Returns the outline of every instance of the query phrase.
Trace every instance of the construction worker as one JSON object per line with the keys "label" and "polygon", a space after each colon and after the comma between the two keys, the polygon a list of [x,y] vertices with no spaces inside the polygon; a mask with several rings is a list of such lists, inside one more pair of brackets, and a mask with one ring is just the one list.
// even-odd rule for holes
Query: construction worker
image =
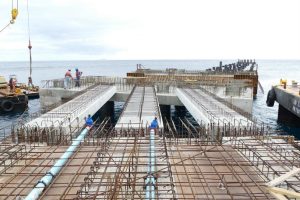
{"label": "construction worker", "polygon": [[76,69],[75,76],[76,76],[75,83],[75,87],[80,87],[80,79],[82,74],[83,73],[79,71],[77,67]]}
{"label": "construction worker", "polygon": [[64,89],[70,89],[71,87],[71,81],[73,78],[71,74],[71,70],[69,69],[65,74],[64,85]]}
{"label": "construction worker", "polygon": [[93,126],[93,120],[90,114],[89,114],[87,119],[86,120],[86,124],[85,122],[86,126],[90,127]]}
{"label": "construction worker", "polygon": [[156,134],[159,127],[158,124],[157,117],[155,117],[153,121],[152,120],[151,124],[149,128],[150,130],[153,129],[154,129],[155,133]]}
{"label": "construction worker", "polygon": [[32,83],[32,78],[30,77],[28,77],[28,87],[30,87],[34,88],[33,81]]}
{"label": "construction worker", "polygon": [[15,78],[11,77],[9,81],[10,91],[10,92],[14,93],[15,92],[16,82],[17,82]]}

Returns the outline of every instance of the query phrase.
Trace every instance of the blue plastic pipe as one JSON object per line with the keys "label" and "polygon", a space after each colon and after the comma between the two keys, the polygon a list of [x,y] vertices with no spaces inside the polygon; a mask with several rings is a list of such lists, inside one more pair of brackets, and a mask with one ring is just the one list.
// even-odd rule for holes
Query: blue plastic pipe
{"label": "blue plastic pipe", "polygon": [[47,186],[51,183],[54,178],[60,171],[67,161],[73,154],[76,150],[77,148],[88,132],[90,128],[91,127],[86,127],[72,143],[72,144],[67,150],[54,165],[46,174],[46,175],[39,180],[33,190],[26,196],[25,200],[37,200]]}
{"label": "blue plastic pipe", "polygon": [[146,188],[145,199],[150,200],[155,199],[155,185],[156,181],[154,176],[155,170],[155,135],[155,131],[156,130],[152,129],[150,131],[150,144],[149,149],[148,168],[148,175],[145,182],[146,182]]}

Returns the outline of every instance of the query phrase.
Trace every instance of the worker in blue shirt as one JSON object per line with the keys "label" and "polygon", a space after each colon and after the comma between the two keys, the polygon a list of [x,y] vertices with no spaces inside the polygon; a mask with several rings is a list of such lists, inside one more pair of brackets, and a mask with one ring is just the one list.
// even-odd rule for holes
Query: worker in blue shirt
{"label": "worker in blue shirt", "polygon": [[87,126],[91,127],[93,124],[93,120],[90,114],[89,114],[87,119],[86,120],[86,126]]}
{"label": "worker in blue shirt", "polygon": [[155,117],[155,118],[151,123],[150,127],[148,128],[153,129],[155,130],[155,135],[157,133],[158,125],[157,117]]}

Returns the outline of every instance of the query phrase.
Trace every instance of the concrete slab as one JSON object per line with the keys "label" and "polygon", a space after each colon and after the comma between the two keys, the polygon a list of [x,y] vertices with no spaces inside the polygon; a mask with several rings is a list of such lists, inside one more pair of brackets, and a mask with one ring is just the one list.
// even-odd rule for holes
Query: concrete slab
{"label": "concrete slab", "polygon": [[83,85],[80,87],[75,87],[70,89],[58,88],[40,88],[39,92],[41,105],[42,107],[49,106],[53,105],[53,104],[61,102],[62,99],[65,98],[69,98],[84,90],[93,85],[94,84],[85,84],[87,85]]}
{"label": "concrete slab", "polygon": [[144,128],[150,125],[154,117],[158,117],[159,127],[163,128],[163,125],[159,108],[159,105],[157,97],[153,87],[136,87],[130,98],[125,105],[124,109],[115,127],[115,128],[120,129],[126,127],[137,128],[135,129],[142,127]]}

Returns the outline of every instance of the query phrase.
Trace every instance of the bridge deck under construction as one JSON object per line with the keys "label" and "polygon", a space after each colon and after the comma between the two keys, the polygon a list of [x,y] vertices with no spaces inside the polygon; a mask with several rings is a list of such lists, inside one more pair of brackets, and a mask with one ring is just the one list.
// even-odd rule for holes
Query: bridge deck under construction
{"label": "bridge deck under construction", "polygon": [[[226,78],[227,73],[252,64],[250,74],[256,62],[239,62],[237,64],[208,70],[204,73],[178,71],[170,69],[161,75],[146,70],[141,78],[132,77],[119,83],[109,81],[105,83],[106,78],[86,77],[88,88],[68,102],[58,107],[28,123],[21,123],[10,129],[10,133],[0,139],[0,199],[46,199],[196,199],[233,200],[300,199],[300,152],[299,141],[294,141],[293,137],[277,136],[263,123],[256,120],[216,95],[207,88],[220,85],[236,83]],[[98,117],[92,128],[84,126],[84,116],[95,113],[118,92],[119,85],[126,86],[125,105],[116,123],[112,116]],[[159,102],[156,95],[158,91],[168,91],[180,101],[195,119],[190,121],[187,117],[162,117]],[[155,116],[159,120],[159,128],[153,129],[148,127]],[[204,87],[207,73],[212,73],[208,87]],[[235,81],[243,79],[243,73],[236,77],[232,75]],[[166,82],[160,85],[155,83],[161,79]],[[219,71],[226,73],[219,77],[216,73]],[[191,81],[186,79],[192,77]]]}
{"label": "bridge deck under construction", "polygon": [[[238,151],[233,143],[229,142],[223,145],[201,144],[194,140],[182,139],[173,140],[169,138],[161,137],[155,136],[156,150],[155,176],[156,181],[156,199],[276,199],[268,193],[266,182],[271,176],[276,177],[287,171],[267,171],[262,171],[255,167],[253,161],[249,160]],[[137,135],[133,137],[125,137],[118,133],[112,137],[100,138],[87,137],[54,180],[43,193],[40,199],[145,199],[145,180],[147,176],[149,143],[149,136]],[[10,149],[10,155],[15,155],[6,160],[6,168],[1,167],[1,178],[0,199],[14,199],[26,196],[39,180],[62,154],[68,146],[47,146],[35,144],[36,145],[16,145]],[[284,166],[286,159],[278,160],[274,157],[268,157],[269,161]],[[290,180],[289,184],[297,186],[297,177]],[[260,138],[248,138],[261,144]],[[276,151],[269,150],[271,154]],[[292,150],[299,153],[296,149]]]}

